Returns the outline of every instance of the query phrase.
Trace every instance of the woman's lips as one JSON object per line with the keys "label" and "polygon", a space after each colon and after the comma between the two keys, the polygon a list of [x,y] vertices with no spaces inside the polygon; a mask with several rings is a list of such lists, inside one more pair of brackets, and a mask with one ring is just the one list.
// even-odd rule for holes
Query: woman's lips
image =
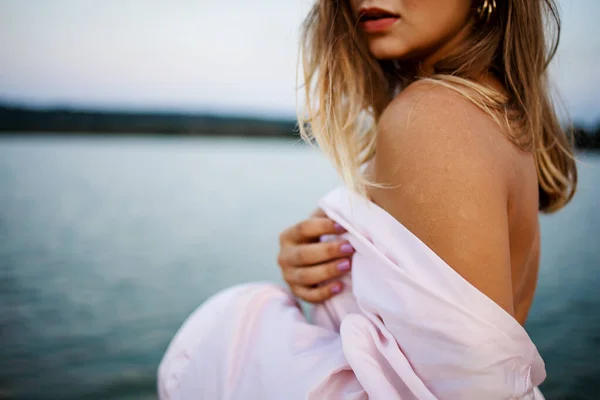
{"label": "woman's lips", "polygon": [[386,30],[399,20],[399,15],[398,15],[390,11],[374,7],[369,8],[363,8],[359,10],[359,22],[363,30],[369,33],[381,32]]}
{"label": "woman's lips", "polygon": [[399,20],[399,17],[395,17],[389,16],[391,17],[386,17],[380,18],[361,21],[360,24],[362,28],[365,32],[372,33],[381,32],[386,30]]}

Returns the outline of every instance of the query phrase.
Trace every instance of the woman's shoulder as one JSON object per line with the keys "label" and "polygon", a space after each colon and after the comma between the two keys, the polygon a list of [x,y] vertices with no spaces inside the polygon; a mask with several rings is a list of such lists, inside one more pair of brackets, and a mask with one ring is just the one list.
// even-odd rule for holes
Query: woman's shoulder
{"label": "woman's shoulder", "polygon": [[384,128],[391,126],[399,127],[404,126],[404,130],[412,127],[421,128],[427,126],[445,131],[454,129],[462,131],[464,135],[472,135],[472,139],[502,136],[502,128],[484,111],[460,92],[442,84],[431,81],[416,81],[400,92],[385,109],[380,119],[380,125]]}
{"label": "woman's shoulder", "polygon": [[500,172],[508,166],[515,149],[513,144],[508,139],[500,126],[489,115],[460,93],[442,85],[426,81],[417,81],[406,88],[392,101],[384,111],[378,123],[378,148],[394,148],[401,152],[389,162],[401,162],[406,159],[407,154],[423,156],[416,160],[411,156],[412,162],[425,158],[430,161],[437,159],[443,162],[454,160],[467,162],[473,167],[481,167],[492,168]]}

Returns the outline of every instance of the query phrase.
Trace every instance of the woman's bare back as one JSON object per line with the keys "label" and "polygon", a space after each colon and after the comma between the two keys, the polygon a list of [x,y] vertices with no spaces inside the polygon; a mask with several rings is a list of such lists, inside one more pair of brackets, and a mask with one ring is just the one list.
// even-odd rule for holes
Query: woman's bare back
{"label": "woman's bare back", "polygon": [[510,164],[513,168],[509,191],[509,199],[508,210],[512,281],[515,317],[521,324],[525,323],[533,298],[536,286],[539,266],[540,252],[540,237],[538,213],[539,199],[537,174],[532,154],[522,151],[511,143],[513,150]]}

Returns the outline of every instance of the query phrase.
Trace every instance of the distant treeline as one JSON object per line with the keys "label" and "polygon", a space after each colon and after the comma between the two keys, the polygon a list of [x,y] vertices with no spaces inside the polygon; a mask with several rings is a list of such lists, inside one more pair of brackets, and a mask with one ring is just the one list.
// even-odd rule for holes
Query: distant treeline
{"label": "distant treeline", "polygon": [[[35,133],[112,134],[152,134],[175,135],[225,136],[298,138],[297,121],[290,119],[267,119],[212,115],[199,115],[168,113],[136,113],[66,110],[37,110],[11,106],[0,106],[0,133]],[[576,126],[573,131],[576,147],[580,149],[600,149],[600,123],[595,129],[589,130]]]}
{"label": "distant treeline", "polygon": [[575,141],[575,147],[579,149],[600,150],[600,124],[593,130],[587,130],[581,127],[575,126],[573,130],[573,134]]}
{"label": "distant treeline", "polygon": [[144,134],[238,136],[263,137],[293,137],[296,130],[296,121],[289,119],[267,119],[211,115],[197,115],[173,113],[141,113],[65,110],[37,110],[0,105],[0,133],[18,132],[23,133],[63,133],[94,134]]}

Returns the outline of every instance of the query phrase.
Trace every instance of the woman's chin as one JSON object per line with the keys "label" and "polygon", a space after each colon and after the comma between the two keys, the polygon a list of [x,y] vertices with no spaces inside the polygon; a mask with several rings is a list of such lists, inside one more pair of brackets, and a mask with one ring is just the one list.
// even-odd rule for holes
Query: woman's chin
{"label": "woman's chin", "polygon": [[393,40],[390,38],[380,38],[376,39],[369,40],[369,51],[373,57],[379,60],[388,60],[401,59],[406,56],[407,52],[403,47],[397,40]]}

